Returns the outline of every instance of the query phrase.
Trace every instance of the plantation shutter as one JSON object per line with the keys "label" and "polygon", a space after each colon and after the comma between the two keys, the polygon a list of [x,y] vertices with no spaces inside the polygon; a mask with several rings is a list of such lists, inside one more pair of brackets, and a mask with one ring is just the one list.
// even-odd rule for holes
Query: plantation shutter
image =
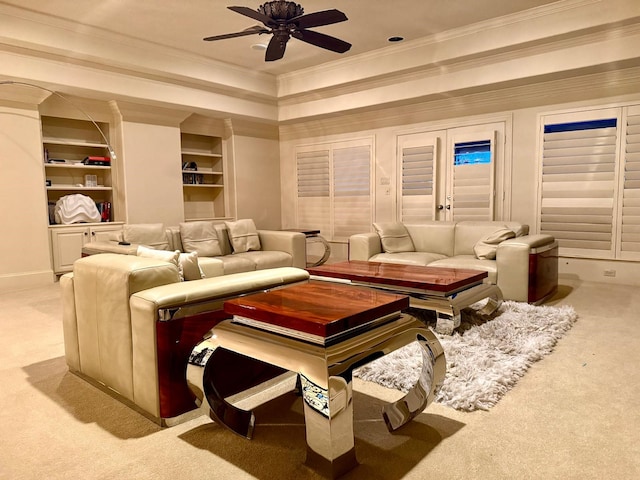
{"label": "plantation shutter", "polygon": [[398,136],[398,155],[400,160],[399,185],[400,194],[399,215],[400,221],[407,223],[423,223],[435,219],[435,186],[434,188],[436,166],[435,162],[437,157],[436,150],[437,138],[420,134]]}
{"label": "plantation shutter", "polygon": [[366,139],[319,146],[301,147],[296,151],[297,185],[297,228],[319,229],[326,239],[331,241],[346,242],[351,235],[370,231],[372,223],[372,201],[371,170],[373,143],[371,139]]}
{"label": "plantation shutter", "polygon": [[495,131],[482,135],[475,134],[474,139],[460,139],[454,136],[451,176],[450,197],[447,202],[452,211],[451,219],[455,221],[471,220],[484,221],[494,219],[494,171]]}
{"label": "plantation shutter", "polygon": [[370,231],[372,222],[371,191],[371,145],[366,145],[355,146],[333,149],[333,241],[346,241],[351,235]]}
{"label": "plantation shutter", "polygon": [[615,252],[614,233],[614,207],[616,195],[616,165],[617,119],[612,117],[561,123],[545,122],[543,136],[540,232],[553,235],[558,241],[563,254],[612,258]]}
{"label": "plantation shutter", "polygon": [[622,185],[621,231],[620,254],[621,258],[640,259],[640,106],[629,107],[626,119],[626,128],[623,163],[624,167]]}
{"label": "plantation shutter", "polygon": [[303,152],[296,153],[297,177],[297,219],[298,228],[320,229],[323,234],[330,232],[330,153],[328,149]]}

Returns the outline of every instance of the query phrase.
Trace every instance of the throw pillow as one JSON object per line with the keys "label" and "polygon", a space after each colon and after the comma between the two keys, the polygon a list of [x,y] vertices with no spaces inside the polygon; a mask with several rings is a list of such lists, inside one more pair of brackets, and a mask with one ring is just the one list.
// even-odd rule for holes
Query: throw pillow
{"label": "throw pillow", "polygon": [[141,245],[137,246],[137,256],[156,259],[164,261],[173,264],[180,269],[179,261],[180,251],[176,250],[176,251],[159,250]]}
{"label": "throw pillow", "polygon": [[185,281],[196,280],[203,278],[205,278],[205,276],[199,265],[197,252],[193,252],[189,253],[180,253],[178,261],[179,261],[179,267],[181,271],[181,276]]}
{"label": "throw pillow", "polygon": [[261,246],[256,227],[252,219],[242,219],[235,222],[225,222],[229,235],[230,240],[235,253],[241,253],[253,250],[260,250]]}
{"label": "throw pillow", "polygon": [[197,252],[199,257],[221,256],[222,254],[217,234],[213,222],[209,221],[198,221],[196,222],[190,222],[180,223],[179,227],[183,249],[186,253]]}
{"label": "throw pillow", "polygon": [[509,229],[504,228],[496,231],[480,239],[474,246],[474,252],[477,258],[482,259],[495,259],[498,245],[503,241],[512,238],[516,236],[515,232]]}
{"label": "throw pillow", "polygon": [[415,248],[413,242],[404,224],[397,222],[390,222],[388,223],[374,223],[373,225],[380,238],[383,250],[387,253],[414,252]]}
{"label": "throw pillow", "polygon": [[169,245],[164,225],[161,222],[156,224],[124,224],[122,234],[123,240],[132,244],[140,244],[160,250],[169,250]]}

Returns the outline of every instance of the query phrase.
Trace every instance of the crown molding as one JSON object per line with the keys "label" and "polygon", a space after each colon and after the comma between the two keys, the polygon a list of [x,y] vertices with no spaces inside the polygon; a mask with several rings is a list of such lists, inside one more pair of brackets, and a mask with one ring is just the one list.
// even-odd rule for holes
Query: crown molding
{"label": "crown molding", "polygon": [[[640,10],[632,7],[604,8],[602,0],[565,0],[536,8],[436,34],[359,55],[341,59],[318,66],[300,70],[278,76],[278,99],[285,99],[291,96],[313,92],[322,92],[328,89],[417,69],[431,68],[468,58],[506,49],[513,49],[513,46],[529,44],[603,25],[610,25],[634,16],[634,10]],[[609,4],[624,3],[628,0],[610,0]]]}
{"label": "crown molding", "polygon": [[442,120],[511,111],[522,109],[576,102],[589,101],[627,95],[636,95],[640,100],[640,65],[616,70],[588,73],[578,76],[521,85],[495,85],[491,91],[474,92],[458,95],[452,93],[450,96],[400,103],[382,108],[374,108],[349,114],[338,114],[330,117],[280,126],[280,137],[281,141],[358,132],[375,129],[424,124]]}
{"label": "crown molding", "polygon": [[28,49],[33,56],[53,57],[70,63],[95,65],[104,70],[121,70],[197,84],[227,92],[237,92],[241,95],[265,99],[273,99],[276,94],[276,76],[221,62],[178,49],[118,34],[107,30],[86,25],[79,29],[76,23],[59,18],[0,3],[0,40],[3,49],[13,47]]}

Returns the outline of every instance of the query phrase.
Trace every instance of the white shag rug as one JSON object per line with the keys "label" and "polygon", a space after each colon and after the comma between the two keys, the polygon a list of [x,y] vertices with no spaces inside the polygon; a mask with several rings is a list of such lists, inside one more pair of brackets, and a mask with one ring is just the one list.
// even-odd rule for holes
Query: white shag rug
{"label": "white shag rug", "polygon": [[[493,406],[509,391],[532,364],[551,352],[557,341],[577,321],[577,315],[572,307],[535,306],[525,303],[505,301],[495,313],[486,317],[471,309],[463,309],[461,326],[451,336],[436,334],[445,352],[447,369],[443,386],[437,395],[435,401],[461,411],[487,410]],[[419,344],[414,342],[355,370],[354,376],[391,388],[406,392],[417,382],[422,362]],[[427,321],[431,320],[427,314]]]}

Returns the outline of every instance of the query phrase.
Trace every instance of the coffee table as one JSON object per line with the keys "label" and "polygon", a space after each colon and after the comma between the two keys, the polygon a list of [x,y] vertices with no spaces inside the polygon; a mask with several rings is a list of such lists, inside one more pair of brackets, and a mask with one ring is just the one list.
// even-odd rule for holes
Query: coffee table
{"label": "coffee table", "polygon": [[[352,370],[416,340],[422,348],[423,364],[419,381],[403,398],[383,408],[383,417],[389,430],[394,431],[422,412],[433,399],[443,382],[446,367],[443,349],[435,335],[418,320],[401,312],[409,306],[409,297],[371,289],[314,281],[267,292],[250,295],[225,302],[225,311],[235,316],[214,326],[208,337],[193,350],[187,369],[188,384],[212,419],[241,435],[251,439],[255,418],[252,411],[239,408],[225,395],[218,379],[220,371],[228,368],[219,355],[229,351],[296,373],[299,379],[305,418],[307,449],[306,464],[326,476],[336,478],[356,466],[353,421]],[[270,400],[274,395],[268,392],[259,403]],[[268,386],[273,393],[277,390],[271,382]]]}
{"label": "coffee table", "polygon": [[484,282],[488,272],[466,269],[422,266],[352,260],[307,269],[312,279],[336,282],[343,282],[352,285],[372,287],[403,294],[410,295],[410,307],[435,311],[437,316],[436,331],[443,334],[451,334],[460,324],[460,310],[487,298],[486,303],[480,311],[484,314],[491,314],[500,306],[503,300],[502,294],[498,286]]}

